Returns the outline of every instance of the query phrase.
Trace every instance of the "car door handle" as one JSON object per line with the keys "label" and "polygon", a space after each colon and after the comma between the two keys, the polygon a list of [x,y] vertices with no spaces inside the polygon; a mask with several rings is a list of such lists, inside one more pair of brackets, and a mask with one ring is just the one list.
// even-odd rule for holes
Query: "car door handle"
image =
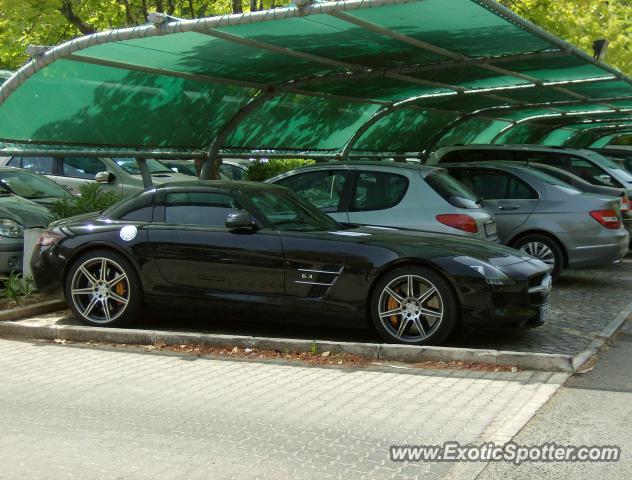
{"label": "car door handle", "polygon": [[498,209],[501,210],[516,210],[520,208],[520,205],[518,204],[500,204],[502,205],[498,205]]}

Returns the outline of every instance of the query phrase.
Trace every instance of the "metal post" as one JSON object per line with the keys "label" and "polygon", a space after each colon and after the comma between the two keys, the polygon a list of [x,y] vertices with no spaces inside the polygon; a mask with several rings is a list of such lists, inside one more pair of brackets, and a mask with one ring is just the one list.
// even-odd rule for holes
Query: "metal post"
{"label": "metal post", "polygon": [[219,179],[219,167],[221,163],[221,159],[219,156],[219,152],[228,136],[235,130],[241,120],[251,112],[276,95],[277,91],[271,88],[264,92],[260,90],[259,94],[251,98],[249,102],[238,111],[221,129],[213,141],[208,151],[208,157],[203,161],[200,176],[201,180]]}
{"label": "metal post", "polygon": [[149,170],[146,163],[146,159],[143,157],[135,157],[138,164],[142,179],[144,189],[147,190],[153,188],[153,181]]}

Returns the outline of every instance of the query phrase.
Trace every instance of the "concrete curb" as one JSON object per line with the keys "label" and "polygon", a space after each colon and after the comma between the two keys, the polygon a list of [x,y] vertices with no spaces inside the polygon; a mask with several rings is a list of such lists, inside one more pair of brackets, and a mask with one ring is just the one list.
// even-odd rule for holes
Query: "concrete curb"
{"label": "concrete curb", "polygon": [[516,367],[528,370],[539,370],[561,372],[572,372],[572,357],[565,355],[444,347],[420,347],[416,346],[296,339],[273,338],[230,335],[208,334],[132,329],[106,328],[83,326],[33,326],[11,321],[0,323],[0,336],[13,338],[54,340],[59,339],[82,342],[100,342],[130,344],[146,344],[163,343],[167,345],[196,344],[210,346],[270,349],[285,352],[310,352],[310,351],[354,354],[372,359],[413,363],[428,361],[454,361],[477,362]]}
{"label": "concrete curb", "polygon": [[15,308],[0,312],[0,321],[11,321],[26,318],[33,316],[51,312],[62,309],[66,307],[66,301],[54,299],[24,307]]}
{"label": "concrete curb", "polygon": [[572,358],[572,369],[573,373],[577,371],[592,357],[597,354],[609,338],[615,334],[632,313],[632,301],[624,307],[624,308],[602,331],[598,333],[595,339],[591,342],[587,348]]}

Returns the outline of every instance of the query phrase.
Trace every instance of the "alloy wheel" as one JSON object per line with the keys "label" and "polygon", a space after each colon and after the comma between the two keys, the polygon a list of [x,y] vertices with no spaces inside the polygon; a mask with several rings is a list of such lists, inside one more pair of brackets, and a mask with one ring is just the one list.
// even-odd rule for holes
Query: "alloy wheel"
{"label": "alloy wheel", "polygon": [[94,257],[83,262],[74,273],[71,284],[71,292],[72,301],[78,312],[88,320],[95,323],[109,323],[114,321],[123,314],[130,300],[130,285],[128,277],[122,267],[117,263],[110,259],[102,257]]}
{"label": "alloy wheel", "polygon": [[555,256],[551,248],[545,244],[540,242],[534,241],[530,241],[519,248],[524,252],[536,258],[549,265],[555,265]]}
{"label": "alloy wheel", "polygon": [[424,277],[409,274],[400,276],[389,282],[383,289],[380,295],[378,306],[378,314],[382,325],[395,339],[409,343],[416,343],[428,339],[439,327],[444,317],[444,307],[443,300],[439,291],[433,283]]}

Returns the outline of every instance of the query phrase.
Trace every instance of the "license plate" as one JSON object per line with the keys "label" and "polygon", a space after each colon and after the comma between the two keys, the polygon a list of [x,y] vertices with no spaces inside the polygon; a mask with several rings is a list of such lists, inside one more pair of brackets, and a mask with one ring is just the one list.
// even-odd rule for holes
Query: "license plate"
{"label": "license plate", "polygon": [[484,225],[486,236],[490,237],[492,236],[496,236],[497,232],[497,227],[495,222],[491,222]]}
{"label": "license plate", "polygon": [[548,320],[550,316],[550,306],[551,305],[547,304],[546,305],[542,305],[540,308],[539,315],[539,319],[542,323],[543,322]]}

